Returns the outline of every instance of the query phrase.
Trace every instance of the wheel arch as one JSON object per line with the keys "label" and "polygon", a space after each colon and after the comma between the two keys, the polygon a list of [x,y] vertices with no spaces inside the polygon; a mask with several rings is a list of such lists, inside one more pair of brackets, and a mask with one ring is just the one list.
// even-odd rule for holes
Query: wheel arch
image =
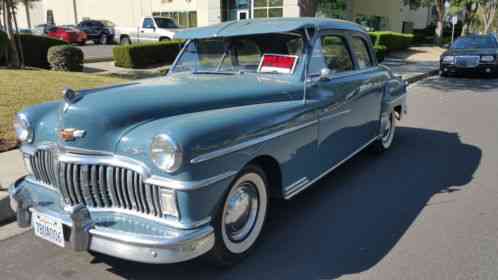
{"label": "wheel arch", "polygon": [[251,165],[256,165],[260,167],[264,171],[268,181],[268,192],[271,197],[282,197],[282,171],[279,162],[273,157],[269,155],[259,155],[246,164],[246,166]]}

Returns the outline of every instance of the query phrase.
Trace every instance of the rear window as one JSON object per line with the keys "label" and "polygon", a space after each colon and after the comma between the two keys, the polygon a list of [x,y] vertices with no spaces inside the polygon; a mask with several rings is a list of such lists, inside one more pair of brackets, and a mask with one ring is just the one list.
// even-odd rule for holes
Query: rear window
{"label": "rear window", "polygon": [[453,49],[474,49],[493,48],[497,48],[498,46],[497,42],[495,41],[497,40],[492,37],[488,36],[484,37],[465,37],[457,39],[453,45],[452,46]]}

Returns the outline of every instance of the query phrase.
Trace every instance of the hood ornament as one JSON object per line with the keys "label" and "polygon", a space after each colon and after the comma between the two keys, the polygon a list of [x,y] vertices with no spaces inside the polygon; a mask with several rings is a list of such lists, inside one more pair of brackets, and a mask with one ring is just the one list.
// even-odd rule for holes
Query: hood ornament
{"label": "hood ornament", "polygon": [[63,94],[65,102],[68,104],[73,104],[77,102],[80,99],[81,95],[80,93],[73,90],[69,88],[67,88],[63,90]]}
{"label": "hood ornament", "polygon": [[62,129],[59,133],[59,137],[63,140],[67,142],[68,141],[73,141],[79,138],[83,138],[85,136],[86,132],[87,131],[75,129],[74,128],[70,128],[68,129]]}

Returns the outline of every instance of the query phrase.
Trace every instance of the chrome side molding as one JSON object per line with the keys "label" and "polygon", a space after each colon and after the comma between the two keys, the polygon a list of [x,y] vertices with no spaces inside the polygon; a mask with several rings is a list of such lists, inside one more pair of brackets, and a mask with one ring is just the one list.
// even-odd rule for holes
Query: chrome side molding
{"label": "chrome side molding", "polygon": [[318,120],[314,120],[309,122],[289,128],[284,129],[270,134],[265,136],[260,137],[228,147],[217,150],[198,156],[189,161],[193,164],[195,164],[218,158],[231,153],[245,149],[250,147],[270,140],[287,134],[291,133],[318,123]]}

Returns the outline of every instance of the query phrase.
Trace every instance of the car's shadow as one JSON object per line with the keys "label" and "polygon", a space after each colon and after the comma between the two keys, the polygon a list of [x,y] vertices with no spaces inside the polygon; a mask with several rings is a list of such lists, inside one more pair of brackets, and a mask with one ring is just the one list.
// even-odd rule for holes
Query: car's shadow
{"label": "car's shadow", "polygon": [[422,129],[401,127],[398,131],[396,143],[390,151],[380,156],[367,152],[362,153],[317,183],[309,190],[289,202],[275,203],[258,246],[244,262],[230,269],[221,270],[199,260],[174,265],[150,265],[135,263],[97,254],[93,262],[103,262],[110,266],[109,271],[127,279],[334,279],[342,275],[362,272],[374,266],[388,254],[404,234],[433,196],[440,193],[451,197],[452,193],[464,187],[470,182],[481,161],[481,149],[462,142],[458,134]]}

